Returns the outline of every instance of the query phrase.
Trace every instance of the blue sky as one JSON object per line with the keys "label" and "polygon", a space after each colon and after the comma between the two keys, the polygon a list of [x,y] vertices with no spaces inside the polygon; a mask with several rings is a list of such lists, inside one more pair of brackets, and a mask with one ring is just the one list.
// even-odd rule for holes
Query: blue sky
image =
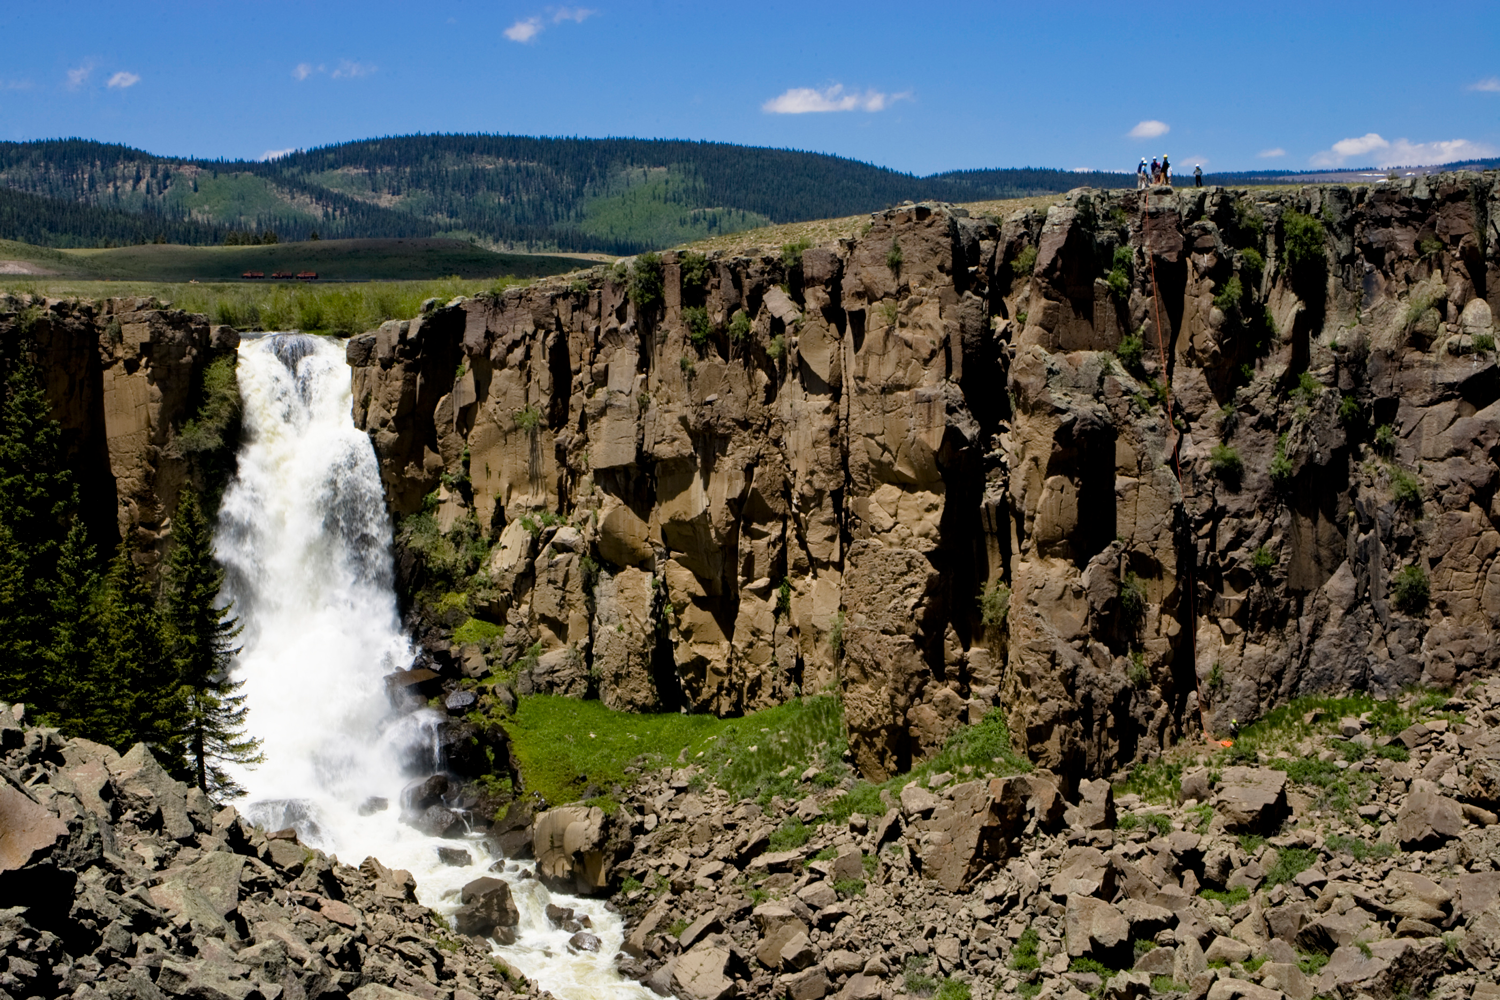
{"label": "blue sky", "polygon": [[256,158],[278,150],[417,131],[706,139],[830,152],[922,174],[949,169],[1024,165],[1130,170],[1139,157],[1169,153],[1179,170],[1200,159],[1209,170],[1384,165],[1500,155],[1500,5],[1458,2],[1426,9],[1407,3],[1166,3],[972,3],[631,3],[592,0],[576,5],[460,0],[409,2],[53,3],[4,3],[0,31],[10,42],[0,73],[0,139],[20,140],[75,135],[137,146],[160,154]]}

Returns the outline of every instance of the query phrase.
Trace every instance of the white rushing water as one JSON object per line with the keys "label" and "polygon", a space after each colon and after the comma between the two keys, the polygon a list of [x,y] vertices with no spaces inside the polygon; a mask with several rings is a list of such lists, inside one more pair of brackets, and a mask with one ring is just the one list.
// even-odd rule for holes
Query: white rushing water
{"label": "white rushing water", "polygon": [[[298,333],[249,338],[241,345],[237,377],[244,404],[244,434],[236,475],[225,494],[216,536],[216,549],[228,572],[226,588],[244,629],[234,675],[245,682],[249,732],[263,741],[264,764],[234,772],[247,794],[239,806],[251,819],[271,829],[296,825],[302,840],[356,865],[368,855],[414,874],[420,901],[445,915],[457,910],[457,890],[496,863],[477,836],[458,842],[429,837],[399,822],[401,789],[412,779],[432,772],[438,712],[428,709],[404,715],[394,712],[385,694],[384,675],[409,666],[414,653],[399,624],[394,593],[389,524],[373,445],[353,424],[350,378],[341,343]],[[552,894],[536,880],[508,878],[521,916],[517,942],[495,951],[546,989],[567,999],[652,996],[612,967],[623,938],[622,922],[598,901]],[[588,915],[602,944],[598,953],[570,953],[567,932],[552,927],[543,910],[550,901]],[[463,846],[477,859],[472,866],[444,866],[437,855],[438,846]],[[375,797],[387,799],[389,808],[362,816],[360,806]],[[507,862],[506,873],[514,876],[522,866]]]}

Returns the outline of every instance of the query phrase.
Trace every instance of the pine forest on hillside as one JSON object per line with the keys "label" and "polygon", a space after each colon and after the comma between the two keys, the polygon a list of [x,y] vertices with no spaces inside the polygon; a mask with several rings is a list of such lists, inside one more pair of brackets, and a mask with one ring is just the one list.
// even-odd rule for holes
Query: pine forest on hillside
{"label": "pine forest on hillside", "polygon": [[1037,169],[955,171],[923,178],[832,155],[704,142],[624,139],[559,139],[485,135],[418,135],[353,142],[289,154],[270,162],[190,160],[156,156],[128,147],[76,139],[0,144],[0,237],[56,247],[111,246],[162,240],[202,245],[223,243],[233,230],[274,231],[283,239],[448,236],[499,247],[631,253],[770,224],[855,215],[909,200],[971,201],[1062,192],[1081,185],[1120,186],[1134,181],[1129,175]]}

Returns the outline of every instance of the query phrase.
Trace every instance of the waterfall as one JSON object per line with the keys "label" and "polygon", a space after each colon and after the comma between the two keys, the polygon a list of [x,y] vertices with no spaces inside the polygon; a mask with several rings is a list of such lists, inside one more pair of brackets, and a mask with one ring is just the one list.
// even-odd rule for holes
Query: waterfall
{"label": "waterfall", "polygon": [[[534,879],[515,878],[526,866],[490,856],[478,836],[459,842],[428,837],[399,822],[400,791],[413,777],[404,762],[426,758],[440,714],[428,708],[407,715],[394,712],[385,694],[384,676],[411,663],[414,652],[398,621],[390,547],[391,530],[372,444],[353,424],[350,376],[340,343],[299,333],[246,338],[239,351],[238,380],[244,407],[244,434],[237,471],[224,496],[215,539],[217,554],[227,570],[226,589],[243,628],[234,673],[247,697],[249,733],[261,739],[264,764],[232,772],[247,793],[240,809],[269,830],[295,825],[302,841],[357,865],[366,855],[414,874],[422,903],[451,916],[460,886],[502,865],[522,916],[517,941],[495,951],[560,998],[652,996],[614,971],[613,959],[623,940],[623,924],[598,901],[551,894]],[[543,911],[549,901],[588,915],[602,944],[598,953],[570,954],[566,933],[551,926]],[[437,855],[438,846],[464,846],[476,860],[471,866],[445,866]]]}

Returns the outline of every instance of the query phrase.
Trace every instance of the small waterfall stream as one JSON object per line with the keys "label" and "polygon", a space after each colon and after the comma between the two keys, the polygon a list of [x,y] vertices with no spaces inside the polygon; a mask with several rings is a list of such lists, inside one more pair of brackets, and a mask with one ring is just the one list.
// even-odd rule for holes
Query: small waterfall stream
{"label": "small waterfall stream", "polygon": [[[249,731],[263,741],[264,764],[234,774],[247,793],[240,809],[270,830],[295,825],[302,840],[354,865],[372,854],[387,866],[412,871],[422,903],[446,915],[457,909],[457,889],[497,863],[477,835],[461,842],[431,838],[398,821],[401,789],[415,776],[412,761],[430,761],[437,711],[396,714],[386,696],[383,676],[410,665],[413,651],[398,622],[389,539],[391,532],[373,446],[353,424],[350,378],[340,343],[308,335],[276,334],[243,341],[237,374],[244,405],[244,436],[235,477],[225,494],[216,536],[217,552],[228,571],[226,587],[244,629],[234,674],[245,682]],[[598,901],[552,894],[536,880],[515,878],[523,866],[503,863],[521,916],[517,942],[495,952],[560,998],[643,997],[652,995],[617,974],[612,961],[623,940],[623,924]],[[601,942],[599,953],[570,953],[565,932],[551,926],[543,910],[550,901],[588,915]],[[438,859],[438,846],[464,846],[476,860],[471,866],[447,866]]]}

